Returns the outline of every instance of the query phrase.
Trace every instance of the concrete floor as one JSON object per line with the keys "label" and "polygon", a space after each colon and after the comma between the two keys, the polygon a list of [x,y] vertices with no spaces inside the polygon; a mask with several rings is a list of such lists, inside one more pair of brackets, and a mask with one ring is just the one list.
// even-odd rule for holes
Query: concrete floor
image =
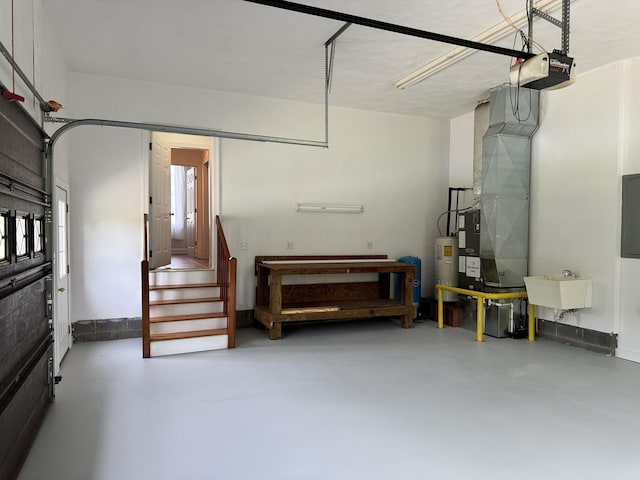
{"label": "concrete floor", "polygon": [[406,331],[387,319],[378,321],[309,326],[286,330],[282,341],[269,341],[264,330],[240,329],[237,349],[141,360],[140,339],[74,345],[62,367],[63,380],[19,480],[236,479],[439,479],[640,479],[640,365],[551,342],[488,338],[484,344],[475,343],[473,332],[452,327],[438,332],[431,320]]}

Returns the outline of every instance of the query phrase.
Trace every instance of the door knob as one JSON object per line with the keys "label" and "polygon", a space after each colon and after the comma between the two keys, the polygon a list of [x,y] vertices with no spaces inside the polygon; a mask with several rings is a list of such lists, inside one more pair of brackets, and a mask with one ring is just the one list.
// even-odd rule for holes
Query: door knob
{"label": "door knob", "polygon": [[59,293],[60,292],[64,292],[65,290],[65,288],[61,287],[62,288],[58,288]]}

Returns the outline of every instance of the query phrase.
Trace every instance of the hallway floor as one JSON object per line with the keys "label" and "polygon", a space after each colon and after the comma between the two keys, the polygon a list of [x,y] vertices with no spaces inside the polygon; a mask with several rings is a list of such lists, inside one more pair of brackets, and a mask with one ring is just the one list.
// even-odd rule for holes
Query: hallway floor
{"label": "hallway floor", "polygon": [[209,261],[208,259],[202,259],[194,257],[190,257],[186,255],[171,255],[171,262],[168,268],[171,269],[205,269],[210,268]]}
{"label": "hallway floor", "polygon": [[473,332],[454,327],[439,331],[431,320],[406,331],[389,319],[367,322],[315,325],[285,329],[282,341],[268,341],[266,332],[251,328],[238,330],[237,349],[142,360],[140,339],[75,344],[62,365],[63,380],[19,479],[89,480],[308,479],[388,479],[392,480],[447,479],[640,479],[640,365],[543,340],[532,343],[522,340],[487,338],[486,343],[475,343]]}

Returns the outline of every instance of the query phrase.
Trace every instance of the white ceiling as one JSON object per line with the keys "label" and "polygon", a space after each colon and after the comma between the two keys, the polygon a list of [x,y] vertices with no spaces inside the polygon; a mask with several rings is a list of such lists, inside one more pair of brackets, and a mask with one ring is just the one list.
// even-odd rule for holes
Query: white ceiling
{"label": "white ceiling", "polygon": [[[322,103],[324,97],[324,44],[343,24],[339,22],[237,0],[58,0],[43,2],[71,71],[104,75],[247,94]],[[394,82],[456,46],[454,46],[353,25],[338,39],[330,104],[372,110],[451,118],[471,111],[478,102],[487,97],[490,88],[508,81],[509,58],[480,51],[454,66],[406,90],[397,90]],[[469,39],[502,21],[494,0],[299,0],[300,3],[434,32]],[[573,0],[571,8],[571,32],[570,53],[575,57],[579,73],[618,60],[640,55],[640,0]],[[560,30],[538,19],[533,38],[548,50],[560,47]],[[525,0],[501,0],[502,7],[510,16],[525,8]],[[509,35],[500,44],[512,49],[515,35]]]}

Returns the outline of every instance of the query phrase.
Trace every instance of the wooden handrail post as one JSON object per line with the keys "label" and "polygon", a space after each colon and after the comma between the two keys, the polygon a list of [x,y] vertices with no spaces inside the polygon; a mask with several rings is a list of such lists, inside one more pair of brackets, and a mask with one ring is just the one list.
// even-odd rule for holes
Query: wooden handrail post
{"label": "wooden handrail post", "polygon": [[148,260],[148,214],[144,213],[143,224],[143,239],[144,237],[143,244],[144,249],[143,254],[143,258],[144,260]]}
{"label": "wooden handrail post", "polygon": [[217,242],[217,281],[220,286],[221,294],[224,304],[224,311],[227,317],[228,348],[235,348],[236,314],[236,294],[237,272],[237,259],[231,256],[219,216],[216,214]]}
{"label": "wooden handrail post", "polygon": [[237,269],[237,259],[232,257],[230,260],[229,285],[229,294],[227,300],[228,308],[227,306],[228,329],[228,348],[235,348],[236,315],[236,287]]}
{"label": "wooden handrail post", "polygon": [[149,305],[149,272],[148,249],[148,215],[144,213],[143,222],[144,233],[143,235],[144,241],[143,239],[144,246],[143,259],[141,263],[141,284],[142,306],[142,336],[143,358],[150,358],[150,328]]}
{"label": "wooden handrail post", "polygon": [[150,331],[149,308],[149,263],[146,259],[141,262],[142,297],[142,331],[143,353],[143,358],[150,358]]}

